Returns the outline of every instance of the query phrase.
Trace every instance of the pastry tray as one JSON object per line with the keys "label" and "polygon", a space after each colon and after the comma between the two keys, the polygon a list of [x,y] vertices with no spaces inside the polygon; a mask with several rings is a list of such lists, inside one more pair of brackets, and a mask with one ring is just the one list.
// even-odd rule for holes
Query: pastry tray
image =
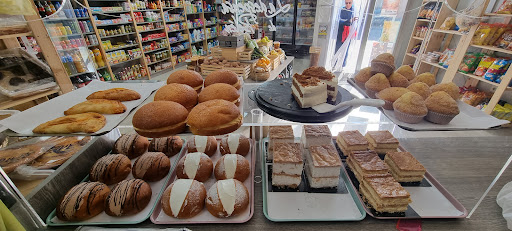
{"label": "pastry tray", "polygon": [[[403,122],[396,119],[393,110],[388,110],[381,108],[380,109],[392,122],[404,129],[414,131],[445,131],[468,130],[477,130],[488,129],[510,123],[506,120],[501,120],[487,114],[482,111],[459,100],[457,100],[460,112],[450,123],[445,125],[435,124],[424,120],[417,124],[412,124]],[[355,82],[353,78],[348,78],[347,81],[363,95],[367,98],[369,98],[363,86]]]}
{"label": "pastry tray", "polygon": [[[267,153],[268,137],[261,142],[261,147],[262,153],[261,158],[262,168],[263,210],[264,214],[269,220],[277,222],[302,221],[358,221],[366,218],[366,212],[343,167],[340,174],[340,181],[337,190],[332,190],[312,189],[308,187],[307,178],[303,171],[301,185],[299,185],[299,191],[297,192],[273,188],[271,182],[272,166],[272,162],[266,160]],[[300,142],[296,137],[296,142]]]}
{"label": "pastry tray", "polygon": [[[243,212],[233,217],[223,218],[218,218],[211,215],[205,207],[199,214],[191,218],[185,219],[180,219],[169,216],[162,210],[161,203],[157,203],[157,204],[150,219],[155,224],[194,224],[217,223],[244,223],[250,220],[254,213],[254,178],[256,158],[254,141],[250,139],[251,148],[249,153],[244,157],[250,162],[251,172],[248,178],[243,182],[248,190],[250,196],[248,208]],[[212,171],[210,179],[203,183],[207,192],[216,181],[215,177]],[[218,146],[216,153],[210,157],[211,158],[215,167],[216,162],[221,158],[221,154],[219,150],[220,143],[220,139],[217,140]],[[177,179],[176,174],[176,169],[175,167],[168,181],[163,187],[166,188]],[[186,150],[180,154],[179,159],[187,154]],[[160,202],[160,195],[158,202]]]}
{"label": "pastry tray", "polygon": [[[165,84],[164,82],[148,83],[110,83],[99,81],[93,81],[85,87],[73,91],[55,98],[24,111],[13,116],[0,121],[0,124],[8,128],[21,136],[48,136],[83,135],[101,135],[105,134],[113,129],[129,115],[131,111],[137,107],[149,97],[151,93]],[[141,99],[121,102],[127,107],[127,111],[121,114],[105,115],[106,121],[105,126],[96,132],[88,134],[84,133],[60,134],[35,134],[31,131],[40,124],[64,116],[64,111],[79,103],[86,101],[86,97],[92,93],[97,91],[110,89],[111,88],[125,88],[133,90],[137,92],[141,95]]]}
{"label": "pastry tray", "polygon": [[[111,216],[107,215],[104,211],[98,215],[94,217],[84,221],[74,222],[68,222],[60,220],[56,216],[56,209],[53,210],[49,215],[46,221],[48,226],[65,226],[88,225],[100,225],[123,224],[137,224],[142,222],[146,220],[151,214],[155,208],[156,205],[159,204],[159,199],[165,188],[164,186],[170,177],[179,160],[178,157],[183,155],[186,151],[186,142],[184,139],[184,143],[181,151],[177,154],[169,158],[171,162],[171,167],[169,172],[166,177],[158,181],[154,182],[146,182],[151,186],[152,192],[152,196],[150,201],[146,207],[143,210],[136,214],[126,216],[116,217]],[[134,178],[131,172],[126,179],[132,179]],[[82,182],[88,181],[89,176],[87,176]],[[136,159],[132,159],[131,161],[132,167]],[[108,185],[111,190],[113,189],[113,185]]]}
{"label": "pastry tray", "polygon": [[[360,202],[363,204],[367,214],[377,219],[407,219],[430,218],[465,218],[468,214],[468,213],[464,206],[452,195],[427,171],[426,171],[424,179],[418,183],[401,183],[402,187],[409,192],[412,203],[410,203],[405,213],[380,213],[376,211],[364,201],[359,193],[358,194]],[[346,162],[346,158],[336,143],[336,147],[343,160],[343,165],[351,181],[351,185],[358,193],[359,189],[359,183],[354,174],[348,166]],[[405,152],[407,151],[401,146],[399,146],[398,151]],[[379,156],[382,160],[385,156],[379,154]]]}

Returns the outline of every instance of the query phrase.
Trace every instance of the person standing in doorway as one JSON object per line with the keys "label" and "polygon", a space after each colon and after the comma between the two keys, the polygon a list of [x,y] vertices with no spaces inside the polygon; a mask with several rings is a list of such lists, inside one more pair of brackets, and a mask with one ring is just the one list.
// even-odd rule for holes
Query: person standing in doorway
{"label": "person standing in doorway", "polygon": [[336,51],[340,48],[347,38],[349,34],[351,24],[352,24],[353,9],[352,4],[353,6],[353,0],[345,0],[345,5],[342,9],[340,13],[337,38],[336,45]]}

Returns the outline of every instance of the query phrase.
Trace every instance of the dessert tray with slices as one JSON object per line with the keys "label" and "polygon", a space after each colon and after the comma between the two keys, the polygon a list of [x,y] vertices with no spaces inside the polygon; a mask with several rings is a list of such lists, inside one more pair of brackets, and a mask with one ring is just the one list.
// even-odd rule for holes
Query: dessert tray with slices
{"label": "dessert tray with slices", "polygon": [[[252,217],[254,213],[254,180],[256,157],[256,149],[253,140],[248,138],[231,134],[221,139],[216,139],[215,148],[208,148],[201,150],[194,148],[190,146],[199,146],[200,141],[196,138],[189,138],[189,147],[185,151],[179,154],[180,161],[171,173],[170,177],[163,186],[166,190],[159,200],[150,218],[154,224],[192,224],[215,223],[243,223],[249,221]],[[189,187],[189,191],[183,196],[181,200],[177,200],[180,190],[174,188],[188,178],[190,173],[189,168],[192,162],[192,156],[197,154],[196,150],[202,152],[199,167],[194,167],[195,181],[193,182],[202,184],[207,193],[206,200],[202,198],[194,198],[201,194],[196,191],[192,191],[194,183]],[[225,191],[228,187],[225,181],[237,181],[233,185],[233,191],[236,184],[236,190],[231,201],[226,195],[230,195],[229,191]],[[228,155],[237,156],[237,161],[236,168],[228,167]],[[205,170],[203,160],[207,160],[213,164],[214,170]],[[248,141],[245,151],[241,152],[242,139]],[[230,179],[227,175],[230,168],[236,180]],[[239,195],[241,188],[246,188],[247,195]],[[241,160],[249,164],[244,168],[239,166]],[[210,141],[204,141],[204,145],[200,145],[201,147],[210,146]],[[227,151],[227,146],[231,149],[238,149],[233,147],[239,146],[238,151]],[[240,141],[241,143],[229,141],[233,138]],[[244,174],[241,174],[237,168],[244,169]],[[199,202],[202,199],[205,201],[204,205]],[[227,154],[225,153],[240,153],[238,154]],[[221,180],[225,175],[227,179]],[[220,177],[218,172],[223,172]],[[217,201],[215,206],[211,205]],[[168,205],[168,209],[163,207]],[[212,139],[216,137],[211,136]],[[226,192],[224,195],[222,191]]]}
{"label": "dessert tray with slices", "polygon": [[[164,85],[164,82],[148,83],[108,83],[100,81],[91,81],[87,86],[60,96],[19,113],[15,116],[2,120],[0,124],[16,133],[23,136],[60,135],[78,134],[99,135],[105,134],[113,129],[128,116],[131,111],[137,107],[149,97],[152,92]],[[94,98],[95,100],[113,102],[108,105],[113,109],[122,109],[119,111],[115,111],[103,113],[87,112],[89,113],[81,113],[80,110],[90,110],[91,107],[97,107],[92,110],[98,110],[96,102],[88,105],[82,105],[91,100],[90,96],[97,94],[101,91],[118,89],[123,87],[123,90],[133,93],[136,97],[118,101]],[[81,123],[69,124],[69,120],[63,119],[70,116],[76,119],[82,119],[87,123]],[[61,118],[57,132],[48,122]],[[38,134],[32,131],[45,123],[44,127]],[[80,118],[75,117],[81,115],[90,115],[91,113],[97,117],[84,116]],[[74,114],[64,116],[65,111]],[[59,126],[63,123],[67,123],[65,127]]]}

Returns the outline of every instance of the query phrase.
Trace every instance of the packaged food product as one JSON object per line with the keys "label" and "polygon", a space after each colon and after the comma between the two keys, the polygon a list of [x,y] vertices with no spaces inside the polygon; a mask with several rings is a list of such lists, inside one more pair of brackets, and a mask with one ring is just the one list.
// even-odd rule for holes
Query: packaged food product
{"label": "packaged food product", "polygon": [[512,0],[504,0],[503,2],[496,12],[496,13],[501,14],[512,14]]}
{"label": "packaged food product", "polygon": [[441,65],[446,68],[448,68],[449,65],[452,58],[453,58],[454,54],[455,51],[450,49],[451,50],[448,50],[443,61],[441,62],[440,60],[440,65]]}
{"label": "packaged food product", "polygon": [[481,23],[475,32],[475,33],[472,39],[472,44],[479,45],[483,45],[483,44],[485,40],[489,35],[491,31],[491,27],[490,24],[486,23]]}
{"label": "packaged food product", "polygon": [[486,38],[485,45],[491,45],[495,44],[498,39],[503,35],[503,33],[510,30],[510,26],[508,25],[502,24],[498,24],[496,32],[490,36],[488,36],[488,41]]}
{"label": "packaged food product", "polygon": [[442,25],[440,27],[441,30],[452,30],[455,26],[455,17],[447,17],[444,21]]}
{"label": "packaged food product", "polygon": [[484,42],[483,41],[482,45],[488,45],[490,41],[496,32],[497,32],[498,28],[501,24],[495,23],[497,24],[491,24],[490,26],[490,30],[489,34],[485,37]]}
{"label": "packaged food product", "polygon": [[487,70],[493,63],[497,58],[489,56],[484,56],[479,63],[474,73],[477,76],[484,76],[487,71]]}
{"label": "packaged food product", "polygon": [[473,73],[478,65],[483,54],[479,53],[468,53],[464,56],[463,61],[460,65],[458,70],[461,72],[466,73]]}
{"label": "packaged food product", "polygon": [[498,59],[493,62],[493,63],[488,69],[484,76],[485,79],[493,82],[497,80],[501,74],[504,67],[505,68],[507,66],[508,62],[508,60],[502,59]]}
{"label": "packaged food product", "polygon": [[421,47],[421,43],[417,44],[411,49],[411,53],[413,54],[416,54],[419,50]]}
{"label": "packaged food product", "polygon": [[512,31],[505,31],[500,38],[496,41],[495,46],[499,47],[500,48],[506,49],[512,41]]}
{"label": "packaged food product", "polygon": [[472,106],[476,106],[486,99],[487,97],[485,93],[486,92],[478,91],[466,91],[463,95],[461,99],[461,101],[462,101]]}

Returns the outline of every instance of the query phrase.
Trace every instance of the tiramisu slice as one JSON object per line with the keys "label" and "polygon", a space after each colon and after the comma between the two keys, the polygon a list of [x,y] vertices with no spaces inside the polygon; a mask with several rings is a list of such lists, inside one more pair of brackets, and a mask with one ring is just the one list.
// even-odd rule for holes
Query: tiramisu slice
{"label": "tiramisu slice", "polygon": [[365,176],[378,176],[383,174],[387,176],[389,170],[388,166],[380,159],[376,152],[369,150],[371,151],[357,151],[353,152],[348,156],[347,160],[347,164],[354,174],[360,182]]}
{"label": "tiramisu slice", "polygon": [[379,154],[385,154],[388,152],[392,152],[396,151],[399,146],[399,142],[390,132],[386,130],[387,131],[368,131],[365,136],[367,139],[369,143],[369,148],[370,150],[374,150]]}
{"label": "tiramisu slice", "polygon": [[385,157],[384,161],[388,164],[391,173],[396,181],[401,182],[420,182],[424,177],[426,170],[422,164],[409,152],[388,152]]}
{"label": "tiramisu slice", "polygon": [[336,101],[336,98],[338,90],[338,78],[332,73],[328,71],[323,67],[314,66],[307,69],[303,71],[302,75],[319,78],[318,79],[323,82],[327,85],[327,100],[330,101]]}
{"label": "tiramisu slice", "polygon": [[302,138],[302,143],[304,144],[304,148],[307,148],[312,145],[318,146],[319,145],[327,145],[332,144],[332,136],[329,127],[326,125],[304,125],[303,127]]}
{"label": "tiramisu slice", "polygon": [[336,142],[343,153],[343,155],[347,156],[353,151],[366,151],[368,148],[368,142],[366,138],[358,131],[356,130],[352,130],[354,131],[344,131],[339,133],[337,137]]}
{"label": "tiramisu slice", "polygon": [[281,143],[294,143],[294,137],[293,130],[291,125],[286,125],[288,126],[271,126],[269,129],[269,137],[268,152],[267,159],[272,161],[273,157],[273,147],[274,143],[278,142]]}
{"label": "tiramisu slice", "polygon": [[308,178],[309,184],[311,188],[335,188],[338,186],[341,167],[341,160],[333,144],[317,146],[310,146],[309,151],[306,155],[306,164],[305,171]]}
{"label": "tiramisu slice", "polygon": [[368,202],[377,212],[384,212],[391,213],[404,212],[407,210],[408,204],[412,202],[410,198],[410,194],[397,182],[394,179],[389,173],[387,176],[373,177],[364,177],[363,181],[360,181],[360,185],[359,190],[362,195],[364,200]]}
{"label": "tiramisu slice", "polygon": [[295,99],[301,108],[307,108],[323,103],[327,103],[327,85],[323,82],[316,78],[309,77],[302,75],[298,74],[294,74],[293,79],[292,89],[292,93]]}
{"label": "tiramisu slice", "polygon": [[274,156],[272,170],[272,185],[274,186],[286,188],[296,188],[300,185],[302,172],[303,168],[303,164],[302,151],[299,143],[274,143]]}

